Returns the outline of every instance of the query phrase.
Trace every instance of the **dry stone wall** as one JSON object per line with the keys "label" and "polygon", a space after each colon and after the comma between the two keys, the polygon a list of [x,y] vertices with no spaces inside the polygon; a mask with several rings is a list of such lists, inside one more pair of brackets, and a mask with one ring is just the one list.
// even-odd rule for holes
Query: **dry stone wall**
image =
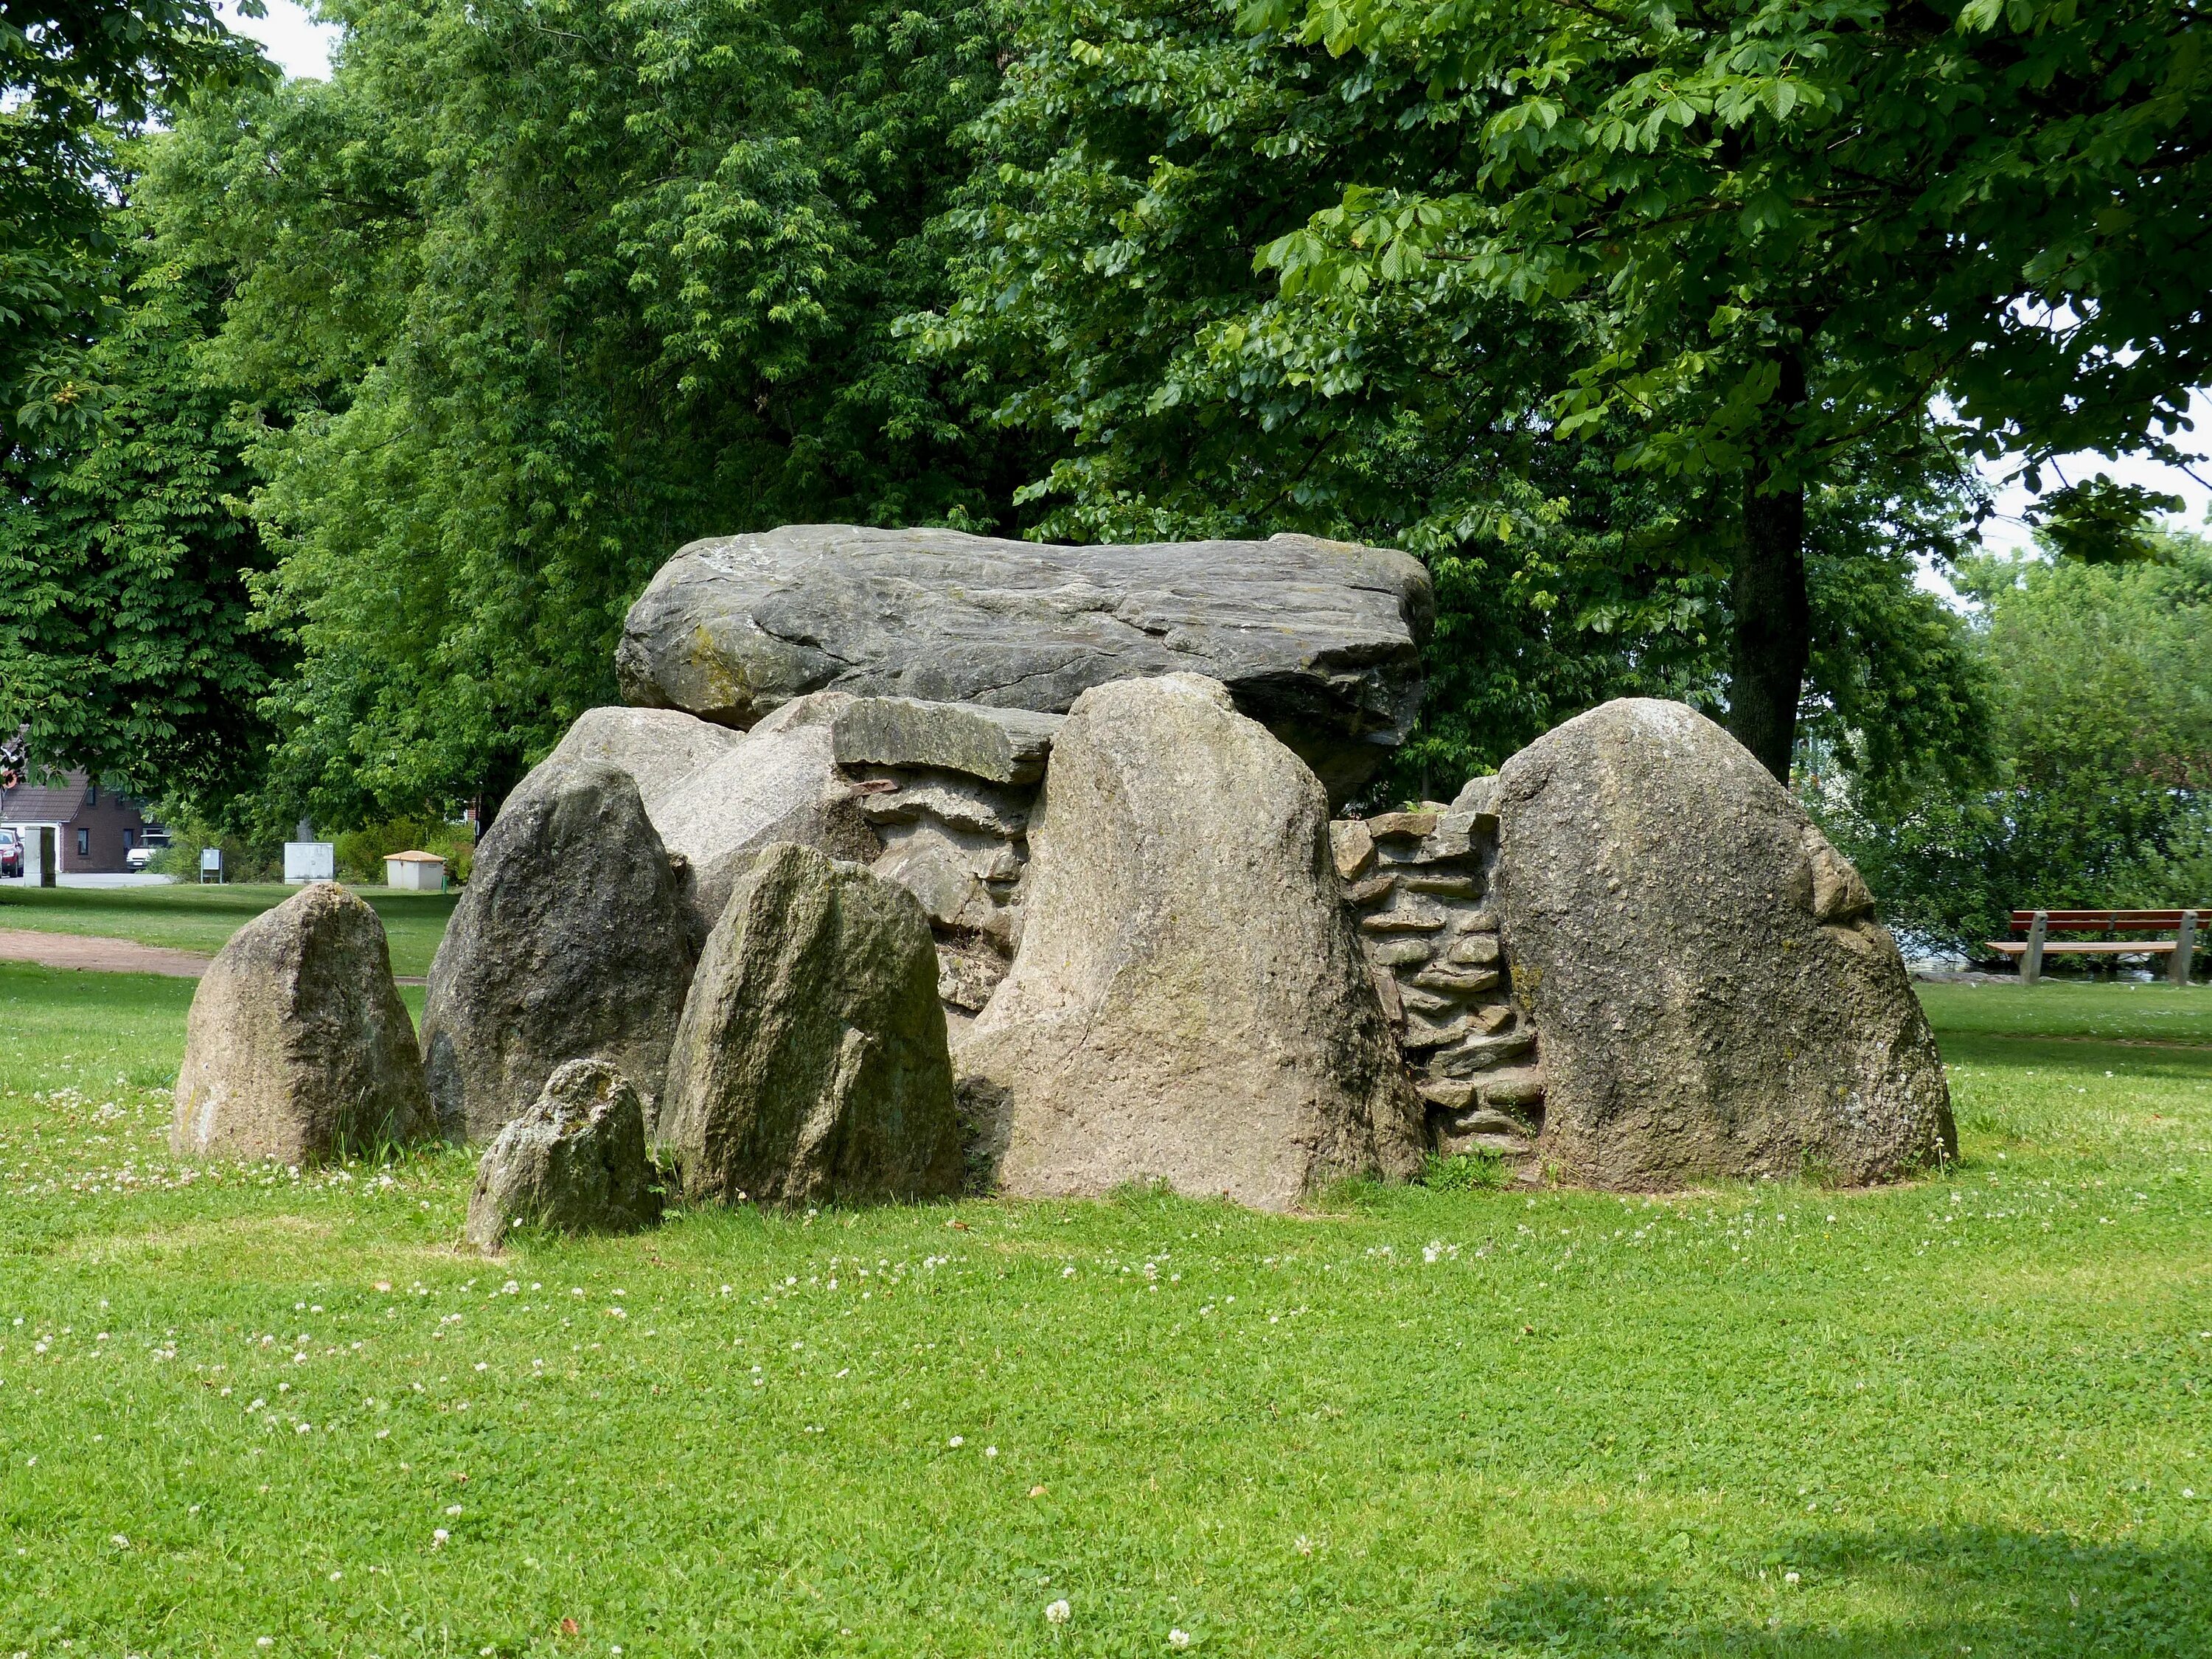
{"label": "dry stone wall", "polygon": [[928,916],[938,951],[940,999],[956,1032],[981,1010],[1007,971],[1019,942],[1031,819],[1052,738],[1065,717],[968,704],[926,702],[903,698],[861,698],[841,713],[834,729],[837,760],[884,850],[871,866],[874,873],[914,891]]}
{"label": "dry stone wall", "polygon": [[1544,1083],[1534,1023],[1516,1000],[1495,902],[1498,853],[1494,779],[1477,779],[1453,803],[1331,823],[1332,850],[1346,901],[1354,908],[1372,976],[1426,1112],[1431,1144],[1445,1155],[1486,1151],[1515,1160],[1532,1159],[1543,1127]]}

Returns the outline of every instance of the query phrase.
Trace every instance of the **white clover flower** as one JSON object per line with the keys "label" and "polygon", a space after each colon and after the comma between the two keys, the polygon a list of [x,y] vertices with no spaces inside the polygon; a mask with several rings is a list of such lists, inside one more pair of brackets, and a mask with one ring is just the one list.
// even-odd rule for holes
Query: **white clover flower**
{"label": "white clover flower", "polygon": [[1792,1571],[1785,1573],[1784,1577],[1784,1584],[1795,1585],[1800,1583],[1800,1576],[1798,1572]]}
{"label": "white clover flower", "polygon": [[450,1534],[447,1529],[441,1528],[434,1530],[432,1542],[432,1548],[441,1547],[450,1539]]}
{"label": "white clover flower", "polygon": [[464,1511],[462,1505],[456,1504],[447,1507],[445,1513],[449,1516],[453,1516],[457,1517],[462,1515]]}
{"label": "white clover flower", "polygon": [[948,1440],[948,1445],[952,1448],[957,1449],[964,1443],[964,1437],[958,1435],[954,1435]]}
{"label": "white clover flower", "polygon": [[119,1548],[129,1548],[130,1541],[127,1537],[120,1533],[111,1535],[110,1543]]}
{"label": "white clover flower", "polygon": [[1065,1625],[1070,1620],[1072,1611],[1069,1601],[1063,1598],[1048,1604],[1044,1610],[1044,1617],[1048,1623],[1055,1625]]}
{"label": "white clover flower", "polygon": [[265,1649],[274,1646],[274,1638],[267,1636],[262,1636],[256,1638],[256,1648]]}
{"label": "white clover flower", "polygon": [[1189,1633],[1179,1628],[1170,1629],[1168,1638],[1170,1646],[1179,1650],[1190,1647],[1192,1638]]}

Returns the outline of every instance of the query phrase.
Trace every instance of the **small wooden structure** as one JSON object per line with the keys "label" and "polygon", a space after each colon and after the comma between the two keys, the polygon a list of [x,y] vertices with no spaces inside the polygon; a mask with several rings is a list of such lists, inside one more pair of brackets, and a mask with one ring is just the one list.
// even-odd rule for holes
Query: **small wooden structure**
{"label": "small wooden structure", "polygon": [[[2020,958],[2022,983],[2039,981],[2045,957],[2052,955],[2166,955],[2169,977],[2175,985],[2188,984],[2200,912],[2193,908],[2148,910],[2014,910],[2008,930],[2026,939],[1989,941],[1989,947],[2000,954]],[[2102,934],[2097,939],[2051,939],[2053,933]],[[2123,933],[2171,934],[2164,938],[2121,939]]]}
{"label": "small wooden structure", "polygon": [[408,850],[388,855],[385,860],[386,885],[392,889],[420,891],[444,891],[446,887],[446,862],[442,857],[418,850]]}

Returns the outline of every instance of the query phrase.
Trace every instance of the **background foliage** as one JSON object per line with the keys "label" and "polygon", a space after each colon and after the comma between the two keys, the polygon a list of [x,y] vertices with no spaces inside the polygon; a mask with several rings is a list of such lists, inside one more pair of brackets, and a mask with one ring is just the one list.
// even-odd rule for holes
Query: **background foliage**
{"label": "background foliage", "polygon": [[2212,547],[2198,537],[2163,538],[2154,560],[2095,565],[2054,556],[1967,561],[1960,580],[1978,609],[1973,645],[1994,689],[1996,775],[1984,788],[1966,791],[1936,784],[1893,797],[1848,785],[1824,816],[1831,831],[1876,889],[1892,925],[1971,952],[2003,934],[2008,912],[2016,908],[2212,906]]}
{"label": "background foliage", "polygon": [[[1041,532],[1067,539],[1310,532],[1402,546],[1427,559],[1439,589],[1429,713],[1385,791],[1435,794],[1605,696],[1636,693],[1685,697],[1722,713],[1733,618],[1728,582],[1741,529],[1736,504],[1708,477],[1622,471],[1615,456],[1633,435],[1618,419],[1568,445],[1552,411],[1592,337],[1587,307],[1534,307],[1446,272],[1429,281],[1278,283],[1267,252],[1364,180],[1390,177],[1472,188],[1481,156],[1425,73],[1377,52],[1334,53],[1226,3],[1192,6],[1157,0],[1040,0],[1020,11],[1004,95],[976,127],[985,158],[953,222],[966,238],[955,306],[915,325],[927,358],[961,366],[997,421],[1027,432],[1052,464],[1021,495],[1043,509]],[[1816,709],[1823,731],[1862,730],[1853,763],[1888,774],[1907,756],[1966,769],[1981,744],[1980,710],[1948,618],[1912,586],[1911,556],[1949,557],[1979,501],[1956,456],[1922,445],[1903,459],[1868,453],[1835,468],[1811,500]]]}

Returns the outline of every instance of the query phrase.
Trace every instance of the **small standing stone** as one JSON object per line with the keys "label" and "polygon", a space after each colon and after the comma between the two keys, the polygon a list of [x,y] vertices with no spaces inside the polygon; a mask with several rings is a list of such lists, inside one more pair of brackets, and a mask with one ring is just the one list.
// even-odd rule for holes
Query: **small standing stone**
{"label": "small standing stone", "polygon": [[644,1115],[637,1093],[617,1069],[600,1060],[577,1060],[556,1068],[532,1106],[503,1128],[483,1158],[465,1230],[468,1242],[488,1254],[498,1249],[511,1227],[532,1224],[569,1234],[635,1231],[658,1223],[663,1205],[647,1152]]}
{"label": "small standing stone", "polygon": [[410,1020],[392,982],[385,931],[372,908],[337,884],[317,882],[240,929],[219,953],[194,994],[175,1097],[171,1144],[178,1156],[277,1160],[296,1165],[431,1133],[435,1127]]}

